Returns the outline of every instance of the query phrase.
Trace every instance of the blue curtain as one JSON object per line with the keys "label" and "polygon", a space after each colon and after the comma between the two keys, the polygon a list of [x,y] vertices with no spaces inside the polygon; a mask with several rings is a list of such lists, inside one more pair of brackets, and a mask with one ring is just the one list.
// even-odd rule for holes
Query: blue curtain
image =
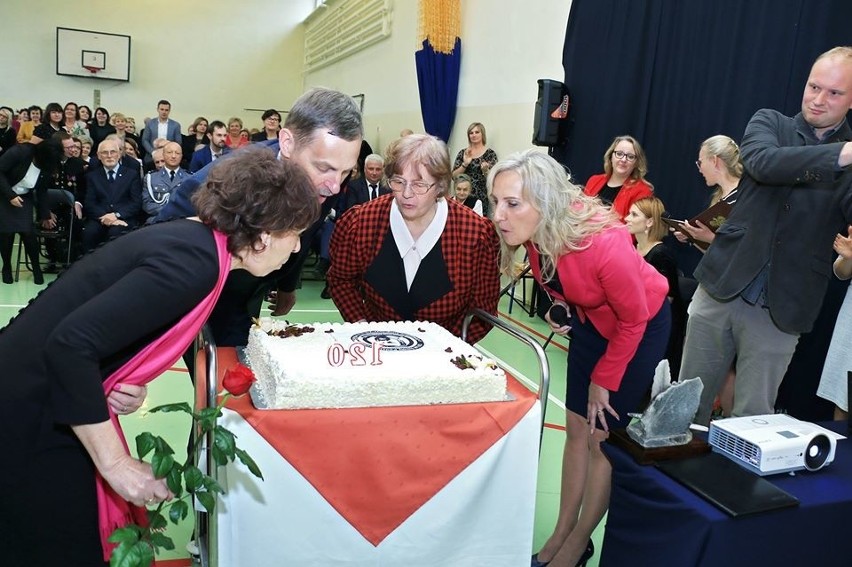
{"label": "blue curtain", "polygon": [[426,132],[448,142],[455,121],[461,58],[461,41],[457,37],[451,54],[436,52],[427,40],[423,40],[423,47],[415,53],[415,57],[422,117]]}

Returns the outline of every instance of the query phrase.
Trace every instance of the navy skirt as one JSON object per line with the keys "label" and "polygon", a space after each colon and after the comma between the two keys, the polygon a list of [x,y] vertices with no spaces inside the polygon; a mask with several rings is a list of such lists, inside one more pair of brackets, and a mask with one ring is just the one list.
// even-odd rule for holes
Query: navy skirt
{"label": "navy skirt", "polygon": [[[648,322],[645,332],[634,356],[627,366],[618,391],[610,391],[610,404],[619,415],[620,421],[607,413],[606,418],[610,429],[626,427],[632,419],[626,414],[638,411],[653,380],[655,369],[660,360],[664,359],[671,329],[671,312],[668,300],[664,300],[657,314]],[[608,342],[597,330],[588,317],[583,323],[572,307],[572,328],[568,351],[566,409],[586,418],[590,376],[599,359],[603,356]]]}

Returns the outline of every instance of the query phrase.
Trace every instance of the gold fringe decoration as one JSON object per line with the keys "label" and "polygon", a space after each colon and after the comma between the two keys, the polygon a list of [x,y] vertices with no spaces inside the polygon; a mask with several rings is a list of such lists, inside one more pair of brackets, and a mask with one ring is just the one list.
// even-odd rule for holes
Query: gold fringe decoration
{"label": "gold fringe decoration", "polygon": [[418,45],[427,39],[435,51],[444,54],[451,54],[455,44],[456,38],[460,37],[460,0],[419,0]]}

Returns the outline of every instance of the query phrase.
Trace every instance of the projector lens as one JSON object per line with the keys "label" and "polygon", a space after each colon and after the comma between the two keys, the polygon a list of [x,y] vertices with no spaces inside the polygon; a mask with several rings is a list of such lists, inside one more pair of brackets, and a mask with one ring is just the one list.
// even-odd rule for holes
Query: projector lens
{"label": "projector lens", "polygon": [[805,468],[810,471],[818,470],[824,466],[829,456],[830,450],[830,439],[824,434],[818,434],[813,437],[806,448],[804,463]]}

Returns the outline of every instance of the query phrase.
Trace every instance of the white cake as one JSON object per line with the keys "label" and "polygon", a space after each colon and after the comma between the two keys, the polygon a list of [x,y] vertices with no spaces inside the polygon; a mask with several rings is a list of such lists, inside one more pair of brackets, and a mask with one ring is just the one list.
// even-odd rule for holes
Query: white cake
{"label": "white cake", "polygon": [[503,401],[506,397],[506,376],[496,363],[438,325],[430,322],[396,322],[291,324],[265,317],[251,329],[246,352],[248,363],[257,378],[251,392],[256,405],[263,409],[296,408],[333,408]]}

